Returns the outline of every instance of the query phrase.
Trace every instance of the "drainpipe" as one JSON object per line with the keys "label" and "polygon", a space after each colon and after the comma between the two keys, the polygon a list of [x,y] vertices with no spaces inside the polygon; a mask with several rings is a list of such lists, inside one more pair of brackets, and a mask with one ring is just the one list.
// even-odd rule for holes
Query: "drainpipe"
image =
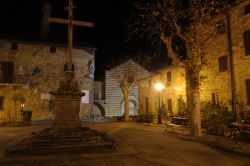
{"label": "drainpipe", "polygon": [[234,59],[232,47],[232,40],[231,29],[230,20],[229,7],[227,4],[226,13],[227,35],[228,47],[228,51],[230,67],[231,84],[231,93],[232,99],[231,103],[232,107],[231,107],[234,118],[235,121],[237,119],[236,100],[237,102],[236,93],[236,89],[235,74],[234,63]]}

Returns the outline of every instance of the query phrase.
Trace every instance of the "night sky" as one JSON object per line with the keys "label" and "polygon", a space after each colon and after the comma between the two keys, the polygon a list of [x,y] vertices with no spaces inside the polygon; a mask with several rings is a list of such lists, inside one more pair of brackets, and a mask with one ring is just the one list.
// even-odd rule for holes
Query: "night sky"
{"label": "night sky", "polygon": [[[131,13],[132,9],[132,4],[131,0],[74,0],[74,4],[78,7],[74,11],[74,20],[91,21],[97,25],[93,28],[74,27],[74,45],[97,47],[96,58],[96,79],[98,80],[102,78],[104,71],[110,63],[110,59],[119,58],[123,58],[129,55],[131,55],[134,49],[131,47],[131,43],[125,42],[127,35],[127,25],[126,27],[127,20]],[[39,39],[39,31],[42,15],[41,8],[42,4],[42,0],[1,0],[0,11],[1,26],[0,27],[0,37],[27,40],[35,40]],[[48,38],[53,41],[67,41],[67,26],[65,25],[51,24],[51,30]],[[52,17],[67,18],[67,11],[63,10],[66,5],[67,7],[68,0],[47,0],[52,2]]]}

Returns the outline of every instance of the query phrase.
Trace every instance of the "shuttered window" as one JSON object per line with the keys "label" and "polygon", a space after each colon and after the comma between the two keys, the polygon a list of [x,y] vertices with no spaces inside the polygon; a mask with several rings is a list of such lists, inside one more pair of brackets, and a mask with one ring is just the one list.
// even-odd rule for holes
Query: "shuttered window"
{"label": "shuttered window", "polygon": [[168,99],[167,102],[168,108],[168,110],[171,114],[172,110],[172,99]]}
{"label": "shuttered window", "polygon": [[147,97],[145,97],[145,112],[148,113],[149,111],[149,98]]}
{"label": "shuttered window", "polygon": [[167,82],[170,83],[172,82],[172,74],[170,70],[168,73],[167,71]]}
{"label": "shuttered window", "polygon": [[1,75],[2,79],[0,81],[2,83],[11,83],[13,82],[13,78],[14,64],[13,62],[5,61],[3,62],[1,62]]}
{"label": "shuttered window", "polygon": [[56,47],[50,47],[50,53],[56,53]]}
{"label": "shuttered window", "polygon": [[17,50],[18,48],[18,44],[16,43],[12,43],[11,46],[11,50]]}
{"label": "shuttered window", "polygon": [[3,110],[4,106],[4,100],[3,96],[0,96],[0,111]]}
{"label": "shuttered window", "polygon": [[216,93],[212,93],[211,95],[211,99],[212,105],[217,106],[215,105],[219,105],[219,97],[217,91]]}
{"label": "shuttered window", "polygon": [[225,56],[222,56],[218,58],[219,68],[219,72],[224,72],[228,70],[228,58],[225,54]]}
{"label": "shuttered window", "polygon": [[244,32],[243,35],[244,39],[245,53],[246,56],[250,56],[250,30],[248,30]]}
{"label": "shuttered window", "polygon": [[250,79],[247,79],[246,82],[246,87],[247,101],[247,105],[250,106]]}
{"label": "shuttered window", "polygon": [[245,6],[245,13],[243,14],[247,14],[250,13],[250,4],[249,4]]}

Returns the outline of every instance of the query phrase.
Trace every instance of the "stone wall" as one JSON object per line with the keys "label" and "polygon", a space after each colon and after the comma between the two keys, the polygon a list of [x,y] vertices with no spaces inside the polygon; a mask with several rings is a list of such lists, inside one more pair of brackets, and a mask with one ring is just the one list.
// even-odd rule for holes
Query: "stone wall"
{"label": "stone wall", "polygon": [[[172,113],[175,115],[178,114],[179,110],[178,100],[181,96],[185,101],[186,96],[185,85],[185,80],[184,69],[180,67],[176,66],[170,66],[163,69],[159,70],[157,74],[152,77],[150,77],[140,82],[139,94],[140,100],[140,109],[142,113],[146,113],[153,114],[157,117],[157,111],[159,108],[159,92],[156,90],[154,85],[159,82],[161,82],[165,87],[160,93],[160,107],[164,106],[166,109],[164,110],[168,110],[172,109]],[[167,79],[167,73],[171,71],[171,80],[170,83]],[[145,98],[148,97],[148,113],[146,110],[146,103]],[[172,101],[172,108],[167,108],[170,107],[168,104],[168,99]],[[166,115],[167,112],[162,113]]]}
{"label": "stone wall", "polygon": [[[246,0],[230,10],[230,20],[232,39],[232,48],[235,74],[236,88],[236,92],[238,103],[245,106],[244,110],[245,109],[250,109],[247,105],[246,79],[250,79],[250,55],[245,55],[245,49],[243,33],[247,30],[250,30],[250,13],[244,14],[246,5],[250,4],[250,0]],[[219,72],[219,65],[218,58],[224,55],[228,55],[228,44],[227,35],[228,34],[224,33],[214,40],[207,45],[207,50],[209,54],[209,65],[207,69],[202,72],[202,76],[203,75],[207,77],[202,83],[201,90],[202,100],[211,100],[211,93],[217,92],[219,97],[219,101],[224,103],[229,106],[231,105],[231,82],[230,69],[229,56],[228,59],[228,70],[224,72]]]}
{"label": "stone wall", "polygon": [[[54,113],[50,111],[51,103],[53,104],[54,97],[49,94],[49,92],[58,88],[60,79],[63,79],[64,73],[64,65],[67,60],[67,46],[43,43],[31,43],[19,41],[0,40],[0,61],[10,61],[14,63],[14,72],[12,84],[21,84],[24,88],[20,91],[20,95],[25,95],[25,109],[33,110],[32,120],[53,119]],[[75,76],[78,81],[80,91],[81,90],[85,90],[89,91],[89,103],[81,104],[80,118],[82,118],[90,115],[92,111],[93,95],[93,85],[94,59],[95,49],[89,48],[73,48],[73,60],[75,72]],[[17,44],[17,49],[12,51],[11,47],[13,43]],[[8,107],[9,103],[6,97],[4,109]],[[51,47],[55,47],[57,51],[53,53],[50,51]],[[0,111],[2,114],[6,111],[5,109]],[[3,91],[7,86],[4,86],[5,88],[1,88],[0,91]]]}

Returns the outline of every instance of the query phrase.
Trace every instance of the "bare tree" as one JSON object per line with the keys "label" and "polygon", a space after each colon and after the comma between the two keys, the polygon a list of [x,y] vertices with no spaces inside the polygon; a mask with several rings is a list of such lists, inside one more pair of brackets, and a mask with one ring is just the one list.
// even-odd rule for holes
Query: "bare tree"
{"label": "bare tree", "polygon": [[[172,59],[172,63],[183,67],[186,73],[187,99],[188,106],[191,112],[191,123],[192,121],[191,133],[193,136],[198,137],[202,135],[201,129],[200,108],[200,94],[199,90],[200,82],[200,72],[207,64],[207,55],[204,45],[215,36],[217,35],[217,26],[218,20],[215,19],[215,14],[219,13],[222,8],[218,6],[214,0],[207,1],[197,0],[182,1],[170,0],[151,0],[144,3],[142,1],[135,3],[135,7],[136,13],[133,20],[129,25],[130,30],[132,34],[141,37],[146,37],[152,41],[159,41],[164,44],[167,49],[168,56]],[[176,43],[182,43],[186,48],[176,46]]]}

